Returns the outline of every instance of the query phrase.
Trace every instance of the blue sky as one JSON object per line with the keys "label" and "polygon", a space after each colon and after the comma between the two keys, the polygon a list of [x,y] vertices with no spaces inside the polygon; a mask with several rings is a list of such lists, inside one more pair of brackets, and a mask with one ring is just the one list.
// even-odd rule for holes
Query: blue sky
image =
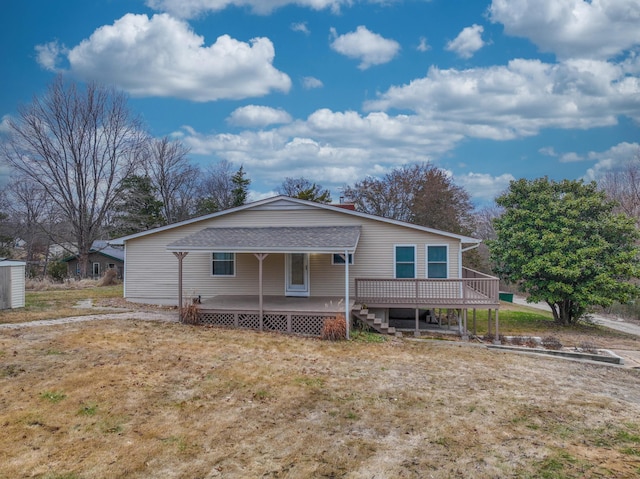
{"label": "blue sky", "polygon": [[[6,131],[6,120],[17,113],[18,106],[43,93],[58,73],[81,82],[94,80],[115,85],[129,94],[131,109],[142,116],[152,135],[178,137],[191,149],[190,158],[203,167],[224,159],[245,168],[251,181],[252,200],[272,195],[284,178],[304,176],[330,189],[337,200],[342,186],[407,163],[428,162],[451,173],[456,183],[466,188],[477,205],[487,204],[516,177],[596,178],[640,153],[640,4],[639,0],[196,0],[8,0],[0,20],[0,62],[3,80],[0,92],[0,133]],[[8,170],[0,165],[0,181],[6,181]]]}

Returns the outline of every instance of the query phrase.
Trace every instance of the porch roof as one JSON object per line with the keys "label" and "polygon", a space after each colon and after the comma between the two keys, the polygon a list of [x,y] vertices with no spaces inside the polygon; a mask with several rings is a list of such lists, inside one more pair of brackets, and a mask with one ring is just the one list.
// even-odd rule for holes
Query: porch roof
{"label": "porch roof", "polygon": [[204,229],[167,245],[167,250],[176,252],[215,251],[220,252],[287,253],[302,253],[306,252],[321,253],[355,252],[360,236],[362,226],[319,226],[317,227],[213,227]]}

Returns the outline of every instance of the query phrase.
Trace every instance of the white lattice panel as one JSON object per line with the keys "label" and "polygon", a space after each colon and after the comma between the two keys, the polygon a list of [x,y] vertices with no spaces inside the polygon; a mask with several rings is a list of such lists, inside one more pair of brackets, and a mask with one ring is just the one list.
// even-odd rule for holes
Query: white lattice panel
{"label": "white lattice panel", "polygon": [[241,328],[254,329],[258,330],[260,327],[260,319],[259,314],[247,313],[238,313],[238,327]]}
{"label": "white lattice panel", "polygon": [[283,314],[265,314],[263,320],[263,326],[264,330],[269,331],[287,332],[287,315]]}
{"label": "white lattice panel", "polygon": [[292,332],[296,334],[310,335],[315,336],[320,336],[325,318],[328,316],[321,315],[303,314],[298,315],[292,315]]}

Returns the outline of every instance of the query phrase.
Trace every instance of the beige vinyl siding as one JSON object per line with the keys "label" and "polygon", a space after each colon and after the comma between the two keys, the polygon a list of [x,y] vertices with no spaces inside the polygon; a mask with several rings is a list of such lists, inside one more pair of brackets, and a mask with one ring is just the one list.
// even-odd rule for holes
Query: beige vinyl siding
{"label": "beige vinyl siding", "polygon": [[[126,296],[129,300],[169,304],[177,304],[177,289],[178,261],[172,253],[166,251],[166,245],[208,227],[330,226],[345,226],[362,225],[360,241],[354,256],[354,264],[349,266],[351,289],[353,293],[355,278],[394,278],[394,244],[416,244],[416,270],[419,278],[426,278],[426,244],[449,244],[449,278],[459,278],[459,240],[398,225],[356,216],[339,210],[333,211],[315,207],[296,204],[294,208],[252,208],[163,231],[127,241],[126,246]],[[183,261],[183,290],[186,296],[200,296],[204,299],[220,294],[258,294],[258,261],[253,254],[236,254],[236,276],[215,278],[211,274],[211,253],[190,252]],[[331,254],[314,253],[309,255],[310,279],[310,292],[312,296],[344,296],[344,265],[331,265]],[[285,288],[285,267],[284,254],[269,254],[263,264],[264,294],[283,295]]]}

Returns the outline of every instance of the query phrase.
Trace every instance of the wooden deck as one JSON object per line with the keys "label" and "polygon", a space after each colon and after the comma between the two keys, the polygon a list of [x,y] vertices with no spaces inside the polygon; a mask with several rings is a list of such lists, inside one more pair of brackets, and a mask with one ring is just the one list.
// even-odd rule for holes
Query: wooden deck
{"label": "wooden deck", "polygon": [[378,279],[356,278],[355,283],[355,301],[360,304],[365,304],[370,307],[423,308],[450,308],[454,309],[475,308],[499,308],[499,279],[463,267],[463,279]]}

